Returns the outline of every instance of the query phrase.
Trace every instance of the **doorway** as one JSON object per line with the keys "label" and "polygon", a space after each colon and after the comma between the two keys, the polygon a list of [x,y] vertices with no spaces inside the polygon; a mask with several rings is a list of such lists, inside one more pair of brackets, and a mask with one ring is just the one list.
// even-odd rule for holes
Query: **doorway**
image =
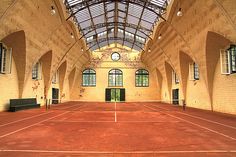
{"label": "doorway", "polygon": [[125,100],[125,89],[115,88],[107,88],[105,93],[105,97],[107,102],[124,102]]}
{"label": "doorway", "polygon": [[52,104],[58,104],[59,103],[58,98],[59,100],[59,89],[55,88],[52,88]]}
{"label": "doorway", "polygon": [[178,105],[179,103],[179,89],[173,89],[172,92],[172,100],[173,104]]}
{"label": "doorway", "polygon": [[120,100],[120,89],[111,89],[111,102],[119,102]]}

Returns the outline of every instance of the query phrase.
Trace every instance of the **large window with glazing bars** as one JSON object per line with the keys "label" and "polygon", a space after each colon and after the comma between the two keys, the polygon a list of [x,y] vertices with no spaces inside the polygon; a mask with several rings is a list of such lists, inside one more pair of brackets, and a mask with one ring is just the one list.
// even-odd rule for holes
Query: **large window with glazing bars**
{"label": "large window with glazing bars", "polygon": [[96,74],[95,70],[91,69],[85,69],[83,72],[82,77],[83,75],[83,79],[82,86],[96,86]]}
{"label": "large window with glazing bars", "polygon": [[136,87],[148,87],[149,85],[149,72],[147,70],[143,69],[140,69],[136,71],[135,76]]}
{"label": "large window with glazing bars", "polygon": [[189,80],[199,80],[200,75],[199,71],[199,67],[197,63],[193,62],[189,64]]}
{"label": "large window with glazing bars", "polygon": [[0,74],[9,74],[11,73],[12,57],[12,49],[7,47],[5,44],[1,43],[0,44]]}
{"label": "large window with glazing bars", "polygon": [[38,62],[33,66],[32,71],[32,79],[35,80],[41,80],[42,78],[42,74],[41,76],[42,72],[42,67],[41,62]]}
{"label": "large window with glazing bars", "polygon": [[226,50],[221,50],[220,52],[221,68],[221,73],[224,74],[229,74],[236,73],[236,45],[230,45],[230,47]]}
{"label": "large window with glazing bars", "polygon": [[108,86],[111,87],[118,87],[123,86],[123,72],[119,69],[112,69],[111,71],[110,69],[108,76],[109,74],[108,79]]}

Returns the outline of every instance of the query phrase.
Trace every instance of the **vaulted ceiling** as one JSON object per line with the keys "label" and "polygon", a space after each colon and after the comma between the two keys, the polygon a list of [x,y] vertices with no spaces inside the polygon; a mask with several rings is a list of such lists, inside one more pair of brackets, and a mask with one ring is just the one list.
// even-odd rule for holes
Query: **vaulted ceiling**
{"label": "vaulted ceiling", "polygon": [[116,43],[129,47],[138,51],[142,51],[146,42],[152,33],[155,25],[157,21],[161,19],[166,20],[161,16],[166,13],[166,9],[171,0],[65,0],[64,3],[70,15],[67,19],[73,18],[75,24],[77,24],[81,34],[85,39],[88,48],[92,51],[111,44]]}

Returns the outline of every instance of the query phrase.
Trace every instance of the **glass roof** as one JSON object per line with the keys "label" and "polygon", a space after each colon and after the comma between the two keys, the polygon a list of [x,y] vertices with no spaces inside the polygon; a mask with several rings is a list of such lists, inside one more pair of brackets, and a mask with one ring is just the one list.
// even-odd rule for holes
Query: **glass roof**
{"label": "glass roof", "polygon": [[144,45],[152,32],[154,27],[154,24],[162,18],[163,19],[162,15],[166,12],[167,5],[169,4],[170,0],[65,0],[65,4],[67,9],[70,13],[70,15],[67,19],[73,18],[74,22],[79,25],[78,26],[82,34],[86,41],[88,48],[92,51],[113,43],[118,43],[139,51],[143,50]]}

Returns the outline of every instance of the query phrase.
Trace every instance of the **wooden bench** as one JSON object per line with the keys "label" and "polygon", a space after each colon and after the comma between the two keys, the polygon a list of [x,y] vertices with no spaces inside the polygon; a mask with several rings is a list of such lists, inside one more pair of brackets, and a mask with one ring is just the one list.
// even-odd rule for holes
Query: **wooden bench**
{"label": "wooden bench", "polygon": [[37,102],[36,98],[24,98],[22,99],[10,99],[10,106],[9,111],[13,112],[21,110],[35,108],[39,108],[40,106],[40,104],[37,104]]}

